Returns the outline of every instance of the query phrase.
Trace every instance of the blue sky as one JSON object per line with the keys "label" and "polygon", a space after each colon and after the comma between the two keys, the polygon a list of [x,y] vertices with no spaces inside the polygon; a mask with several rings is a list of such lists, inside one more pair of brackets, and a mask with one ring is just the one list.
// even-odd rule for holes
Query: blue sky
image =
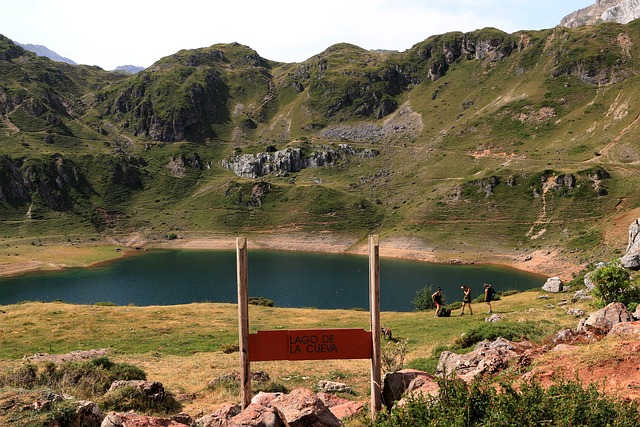
{"label": "blue sky", "polygon": [[298,0],[153,0],[0,0],[0,34],[22,43],[40,44],[77,62],[109,69],[129,64],[147,67],[157,60],[180,50],[204,47],[219,43],[238,42],[249,46],[268,59],[286,62],[301,62],[338,42],[348,42],[367,49],[405,50],[430,36],[451,31],[468,31],[491,26],[511,33],[519,30],[553,28],[568,13],[594,4],[596,0],[440,0],[324,0],[320,1]]}

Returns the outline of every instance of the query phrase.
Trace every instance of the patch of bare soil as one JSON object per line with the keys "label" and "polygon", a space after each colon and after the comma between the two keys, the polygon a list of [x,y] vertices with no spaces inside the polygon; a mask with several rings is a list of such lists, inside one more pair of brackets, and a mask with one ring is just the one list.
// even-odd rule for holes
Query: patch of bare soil
{"label": "patch of bare soil", "polygon": [[636,339],[622,339],[611,342],[607,338],[607,343],[581,347],[570,347],[565,350],[551,352],[534,362],[534,369],[525,377],[538,379],[542,385],[550,385],[557,379],[564,379],[572,381],[578,378],[585,386],[595,383],[601,391],[609,395],[617,396],[630,400],[640,401],[640,342]]}

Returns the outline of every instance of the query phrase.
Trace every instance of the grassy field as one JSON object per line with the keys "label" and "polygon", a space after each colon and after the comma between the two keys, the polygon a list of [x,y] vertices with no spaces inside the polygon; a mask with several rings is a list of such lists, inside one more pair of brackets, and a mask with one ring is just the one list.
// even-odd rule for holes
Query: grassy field
{"label": "grassy field", "polygon": [[[226,402],[238,402],[239,396],[235,393],[208,389],[207,384],[217,376],[240,370],[238,353],[225,354],[222,350],[237,342],[237,306],[232,304],[197,304],[143,307],[129,306],[90,306],[50,303],[28,302],[21,304],[0,307],[0,370],[13,369],[24,364],[22,357],[38,353],[65,353],[76,350],[107,349],[110,360],[133,364],[145,370],[149,380],[162,382],[169,391],[190,396],[183,408],[191,414],[208,413]],[[431,312],[385,312],[381,314],[382,323],[392,328],[395,341],[382,341],[388,352],[399,342],[406,342],[408,350],[405,367],[432,358],[434,348],[453,344],[456,338],[472,329],[485,324],[486,305],[474,304],[474,315],[459,316],[459,309],[449,318],[434,318]],[[252,364],[252,370],[262,370],[269,374],[272,381],[289,389],[299,386],[313,388],[319,380],[327,379],[345,382],[356,391],[351,399],[366,400],[369,392],[369,362],[365,360],[331,360],[327,361],[275,362],[257,362]],[[338,310],[296,309],[250,306],[250,331],[277,329],[334,328],[350,327],[368,329],[368,312],[352,310]],[[543,337],[565,327],[575,327],[577,319],[566,314],[566,308],[558,304],[568,295],[550,295],[549,299],[538,299],[540,292],[530,291],[508,296],[494,303],[494,311],[510,323],[534,322]]]}

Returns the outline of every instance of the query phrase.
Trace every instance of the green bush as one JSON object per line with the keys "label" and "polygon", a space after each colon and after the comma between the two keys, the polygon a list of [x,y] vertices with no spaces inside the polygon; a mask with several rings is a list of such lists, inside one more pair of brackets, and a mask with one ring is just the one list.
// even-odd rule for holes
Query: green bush
{"label": "green bush", "polygon": [[545,389],[538,382],[522,383],[515,387],[509,382],[501,383],[499,389],[486,381],[474,381],[467,386],[461,379],[441,379],[439,394],[435,397],[421,395],[408,399],[407,405],[394,407],[391,411],[381,411],[374,422],[363,420],[365,425],[384,427],[388,426],[399,427],[429,426],[436,427],[469,427],[492,426],[498,427],[561,426],[605,426],[616,427],[640,425],[640,415],[634,403],[615,399],[598,392],[598,385],[592,384],[586,387],[578,381],[568,381],[560,380]]}
{"label": "green bush", "polygon": [[249,297],[248,300],[248,304],[259,306],[272,307],[274,307],[274,301],[270,299],[268,299],[264,297]]}
{"label": "green bush", "polygon": [[421,289],[422,290],[417,291],[413,301],[415,311],[426,311],[435,309],[435,304],[432,300],[431,297],[433,293],[432,286],[428,285]]}
{"label": "green bush", "polygon": [[60,364],[49,362],[44,363],[39,368],[33,364],[27,364],[14,371],[7,372],[0,375],[0,387],[18,387],[28,389],[32,389],[45,387],[56,392],[64,392],[80,398],[89,399],[106,392],[113,382],[117,380],[146,380],[146,373],[138,367],[124,363],[118,364],[111,361],[105,356],[88,361],[78,362],[67,362]]}
{"label": "green bush", "polygon": [[239,352],[239,343],[235,342],[234,343],[230,343],[224,344],[221,346],[221,351],[225,354],[229,354],[237,352]]}
{"label": "green bush", "polygon": [[116,389],[107,393],[98,400],[98,404],[103,410],[123,412],[126,411],[138,411],[147,414],[166,414],[180,412],[181,406],[175,399],[171,393],[165,393],[161,396],[152,396],[145,394],[145,392],[136,387],[128,385]]}
{"label": "green bush", "polygon": [[620,302],[626,305],[631,303],[640,301],[640,288],[636,285],[632,284],[629,272],[621,265],[619,261],[614,261],[598,269],[592,274],[591,279],[595,286],[592,292],[596,298],[598,307],[603,307],[613,302]]}

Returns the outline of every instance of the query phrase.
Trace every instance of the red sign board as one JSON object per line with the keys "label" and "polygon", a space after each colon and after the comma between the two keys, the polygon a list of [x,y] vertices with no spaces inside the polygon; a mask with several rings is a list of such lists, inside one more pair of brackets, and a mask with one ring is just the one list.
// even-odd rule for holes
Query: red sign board
{"label": "red sign board", "polygon": [[319,330],[281,330],[259,331],[255,334],[249,334],[249,361],[294,360],[358,359],[370,359],[372,355],[372,334],[362,329],[321,329]]}

